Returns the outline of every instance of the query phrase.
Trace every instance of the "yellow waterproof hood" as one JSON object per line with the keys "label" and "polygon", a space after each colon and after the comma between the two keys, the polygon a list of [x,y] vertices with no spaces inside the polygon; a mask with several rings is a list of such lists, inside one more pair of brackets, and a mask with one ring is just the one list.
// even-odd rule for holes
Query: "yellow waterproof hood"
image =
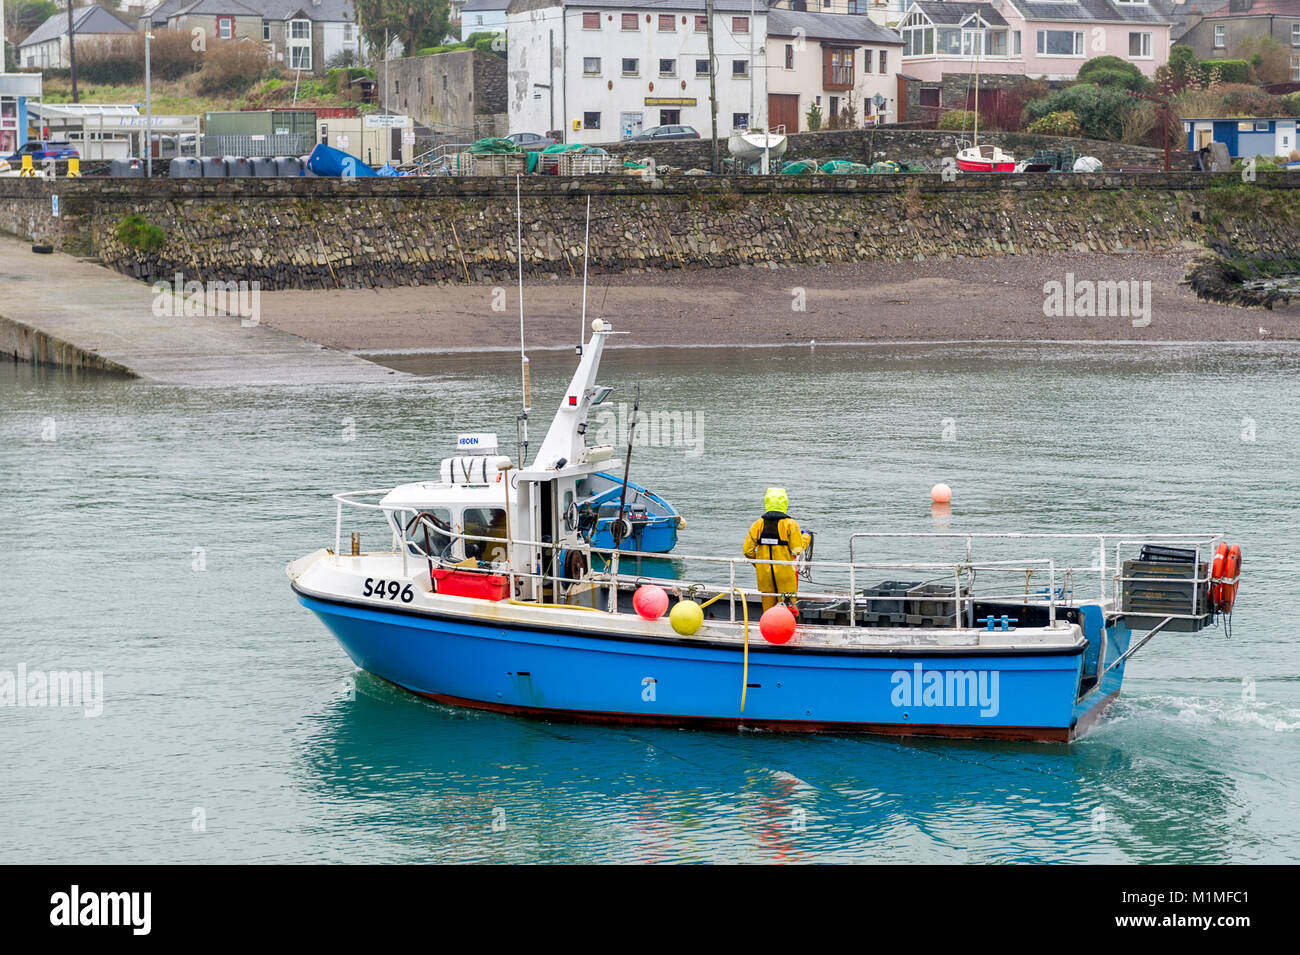
{"label": "yellow waterproof hood", "polygon": [[782,488],[768,488],[765,497],[764,506],[767,511],[776,511],[784,513],[788,511],[789,503],[788,495],[786,489]]}

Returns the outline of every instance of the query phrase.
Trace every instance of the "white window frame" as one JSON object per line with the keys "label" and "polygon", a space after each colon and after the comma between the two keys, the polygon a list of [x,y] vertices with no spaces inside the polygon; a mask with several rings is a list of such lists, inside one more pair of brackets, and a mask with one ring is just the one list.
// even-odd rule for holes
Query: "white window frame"
{"label": "white window frame", "polygon": [[1224,49],[1226,45],[1226,26],[1222,24],[1217,24],[1213,26],[1213,49]]}
{"label": "white window frame", "polygon": [[1291,46],[1300,47],[1300,23],[1292,23],[1291,40]]}
{"label": "white window frame", "polygon": [[[659,77],[677,77],[677,58],[659,58]],[[665,62],[672,63],[672,69],[666,72],[662,69]]]}
{"label": "white window frame", "polygon": [[[306,19],[289,20],[286,30],[286,65],[289,69],[310,71],[312,67],[311,21]],[[305,36],[296,36],[294,31],[300,28],[305,29]]]}
{"label": "white window frame", "polygon": [[234,17],[222,15],[216,18],[218,39],[232,39],[235,34],[235,24]]}
{"label": "white window frame", "polygon": [[[1036,45],[1037,55],[1044,58],[1073,59],[1082,58],[1086,55],[1085,50],[1085,36],[1084,31],[1072,30],[1045,30],[1037,30]],[[1060,33],[1073,34],[1074,41],[1073,46],[1074,52],[1070,54],[1052,53],[1045,52],[1047,45],[1047,36],[1051,33]]]}
{"label": "white window frame", "polygon": [[[602,71],[602,57],[583,57],[583,72],[584,76],[600,76]],[[594,60],[595,70],[588,70],[588,64]]]}
{"label": "white window frame", "polygon": [[[635,77],[640,75],[639,70],[639,65],[640,61],[638,57],[621,57],[621,75],[627,77]],[[629,72],[626,67],[628,62],[633,63],[633,69]]]}
{"label": "white window frame", "polygon": [[[1153,34],[1149,32],[1131,31],[1129,34],[1129,58],[1135,60],[1148,60],[1153,58]],[[1134,54],[1132,50],[1133,37],[1140,37],[1139,47],[1141,52]]]}
{"label": "white window frame", "polygon": [[[750,77],[750,64],[748,58],[737,58],[732,61],[732,70],[731,75],[733,79],[741,79],[748,80]],[[744,68],[743,72],[736,72],[737,65],[742,65]]]}

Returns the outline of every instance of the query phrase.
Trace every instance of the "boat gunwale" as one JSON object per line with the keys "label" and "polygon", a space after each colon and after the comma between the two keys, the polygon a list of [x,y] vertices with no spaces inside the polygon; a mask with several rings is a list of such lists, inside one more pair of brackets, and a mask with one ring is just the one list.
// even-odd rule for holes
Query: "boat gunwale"
{"label": "boat gunwale", "polygon": [[[732,641],[723,642],[689,637],[602,631],[594,632],[580,626],[474,617],[437,608],[370,605],[308,589],[296,579],[291,581],[291,587],[301,597],[327,604],[362,611],[428,620],[437,620],[488,628],[562,634],[576,638],[725,651],[740,653],[745,649],[742,644]],[[749,640],[749,653],[783,653],[801,656],[878,657],[892,658],[919,655],[927,657],[999,657],[1080,656],[1086,648],[1087,640],[1078,624],[1071,624],[1067,629],[1079,633],[1073,644],[957,647],[916,645],[888,647],[776,645],[768,643],[760,637]],[[881,628],[857,627],[858,632],[897,632],[905,628]],[[955,628],[952,632],[986,632],[978,628]]]}

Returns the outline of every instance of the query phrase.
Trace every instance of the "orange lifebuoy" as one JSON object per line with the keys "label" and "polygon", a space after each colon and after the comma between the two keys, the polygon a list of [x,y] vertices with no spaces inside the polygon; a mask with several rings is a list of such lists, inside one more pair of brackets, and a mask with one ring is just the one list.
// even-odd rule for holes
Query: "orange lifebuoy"
{"label": "orange lifebuoy", "polygon": [[1217,609],[1222,613],[1231,613],[1238,587],[1241,564],[1241,550],[1238,544],[1233,544],[1229,549],[1224,564],[1222,581],[1216,602]]}
{"label": "orange lifebuoy", "polygon": [[1208,599],[1207,611],[1213,612],[1217,608],[1221,588],[1220,579],[1223,574],[1224,565],[1228,552],[1228,546],[1226,542],[1221,542],[1218,546],[1212,562],[1209,574]]}

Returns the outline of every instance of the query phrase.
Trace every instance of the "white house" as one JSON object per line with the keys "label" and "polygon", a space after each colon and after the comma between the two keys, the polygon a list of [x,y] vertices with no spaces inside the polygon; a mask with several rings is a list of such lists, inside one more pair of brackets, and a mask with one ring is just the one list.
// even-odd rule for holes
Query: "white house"
{"label": "white house", "polygon": [[[33,31],[17,48],[18,61],[24,68],[66,68],[68,64],[68,21],[66,8],[50,17]],[[73,9],[73,26],[78,49],[84,50],[90,47],[108,45],[115,36],[134,35],[135,30],[101,6],[91,5]],[[4,8],[0,2],[0,12]]]}
{"label": "white house", "polygon": [[[598,143],[621,139],[659,125],[690,125],[706,138],[711,130],[707,28],[704,0],[620,0],[613,5],[595,0],[513,0],[508,9],[508,108],[512,132],[562,131],[567,142]],[[757,2],[751,19],[751,0],[714,0],[714,47],[719,136],[726,136],[733,127],[765,125],[767,118],[766,5]]]}
{"label": "white house", "polygon": [[[772,8],[768,12],[768,110],[771,127],[784,126],[787,133],[808,129],[807,112],[815,105],[820,108],[823,129],[832,124],[832,119],[853,111],[852,126],[860,128],[869,117],[878,123],[897,120],[898,77],[903,41],[898,34],[863,15],[813,13]],[[877,96],[884,103],[878,109],[874,102]]]}
{"label": "white house", "polygon": [[461,5],[460,22],[461,26],[460,37],[462,42],[475,33],[507,33],[507,19],[506,10],[511,0],[467,0]]}

